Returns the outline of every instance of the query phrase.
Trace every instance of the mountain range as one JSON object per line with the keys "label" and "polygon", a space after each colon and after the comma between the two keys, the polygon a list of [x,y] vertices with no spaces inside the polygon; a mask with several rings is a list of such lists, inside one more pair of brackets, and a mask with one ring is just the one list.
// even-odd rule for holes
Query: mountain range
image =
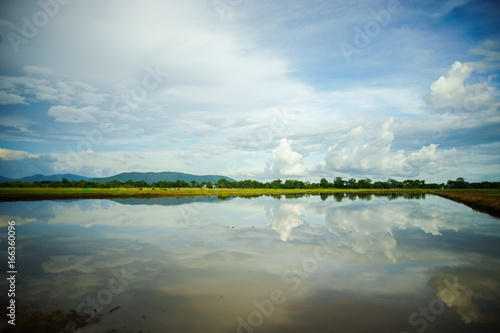
{"label": "mountain range", "polygon": [[223,178],[232,182],[237,181],[229,177],[218,175],[196,175],[177,172],[127,172],[125,173],[121,173],[113,176],[100,178],[92,178],[71,174],[62,174],[50,175],[48,176],[39,174],[18,179],[13,179],[0,176],[0,183],[5,182],[14,182],[18,181],[23,182],[58,181],[60,181],[64,178],[70,181],[77,181],[84,180],[97,183],[103,183],[115,180],[123,182],[128,180],[137,181],[145,180],[148,183],[152,183],[162,181],[174,181],[179,180],[189,182],[193,180],[197,181],[198,183],[210,181],[214,183]]}

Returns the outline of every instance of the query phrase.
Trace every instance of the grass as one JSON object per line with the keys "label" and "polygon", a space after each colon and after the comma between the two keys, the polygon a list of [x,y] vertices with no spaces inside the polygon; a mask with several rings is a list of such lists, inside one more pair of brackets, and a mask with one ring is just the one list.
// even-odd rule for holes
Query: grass
{"label": "grass", "polygon": [[454,201],[459,202],[468,206],[475,210],[489,214],[497,218],[500,218],[500,190],[436,190],[428,192]]}
{"label": "grass", "polygon": [[342,193],[368,193],[379,194],[402,193],[425,193],[434,194],[466,205],[474,209],[491,215],[500,218],[500,190],[454,190],[398,189],[381,190],[377,189],[343,189],[247,189],[233,188],[229,189],[173,188],[164,189],[158,188],[130,188],[108,189],[90,188],[86,189],[80,188],[0,188],[0,201],[21,201],[42,200],[85,199],[128,198],[151,198],[197,196],[239,196],[297,194],[319,194]]}
{"label": "grass", "polygon": [[220,188],[212,189],[190,188],[169,188],[165,189],[157,188],[130,188],[108,189],[90,188],[86,189],[80,188],[0,188],[0,201],[40,200],[65,198],[69,199],[92,198],[123,198],[134,197],[138,198],[143,197],[150,198],[157,197],[208,196],[227,196],[250,195],[268,195],[291,194],[310,194],[333,193],[392,193],[399,192],[403,193],[414,192],[422,193],[424,190],[377,190],[371,189],[367,190],[361,189],[263,189],[233,188]]}

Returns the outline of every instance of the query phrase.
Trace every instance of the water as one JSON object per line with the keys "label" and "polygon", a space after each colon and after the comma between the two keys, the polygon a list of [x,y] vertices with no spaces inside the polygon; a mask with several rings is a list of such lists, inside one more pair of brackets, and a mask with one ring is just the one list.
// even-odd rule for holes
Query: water
{"label": "water", "polygon": [[[17,245],[16,254],[16,328],[18,332],[73,332],[78,328],[83,332],[418,332],[498,332],[500,327],[500,227],[499,220],[436,196],[323,195],[323,196],[195,198],[47,201],[0,203],[2,258],[6,258],[7,221],[16,220]],[[7,281],[2,279],[2,306],[7,304]],[[16,331],[2,316],[5,332]],[[2,268],[7,272],[7,259],[3,259]]]}

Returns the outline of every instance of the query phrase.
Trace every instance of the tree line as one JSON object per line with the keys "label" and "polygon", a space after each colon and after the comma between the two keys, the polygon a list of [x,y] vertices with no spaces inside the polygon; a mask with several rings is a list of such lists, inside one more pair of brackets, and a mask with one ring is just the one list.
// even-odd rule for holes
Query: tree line
{"label": "tree line", "polygon": [[401,181],[390,179],[386,181],[373,181],[368,178],[357,180],[353,178],[345,180],[341,177],[334,177],[331,182],[325,178],[322,178],[319,183],[289,179],[285,180],[278,179],[268,182],[261,182],[254,180],[229,181],[225,179],[221,179],[214,183],[210,181],[206,182],[199,182],[195,181],[187,182],[182,180],[172,181],[163,181],[148,183],[144,180],[138,181],[129,180],[124,182],[115,180],[102,183],[90,182],[85,180],[75,181],[69,181],[64,178],[60,181],[20,182],[6,182],[0,183],[0,187],[21,188],[141,188],[145,187],[164,188],[238,188],[281,189],[319,189],[323,188],[346,189],[457,189],[500,189],[500,182],[487,182],[469,183],[460,177],[455,180],[448,180],[447,183],[428,183],[424,180],[415,179],[415,180],[408,179]]}

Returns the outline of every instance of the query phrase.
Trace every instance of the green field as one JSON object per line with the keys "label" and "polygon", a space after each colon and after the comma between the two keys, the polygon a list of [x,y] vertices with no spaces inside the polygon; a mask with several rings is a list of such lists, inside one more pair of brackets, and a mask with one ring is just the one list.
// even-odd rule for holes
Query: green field
{"label": "green field", "polygon": [[375,189],[266,189],[231,188],[204,189],[200,188],[169,188],[165,189],[157,188],[119,188],[115,189],[83,188],[0,188],[0,201],[21,201],[44,200],[83,199],[130,198],[148,198],[198,196],[241,196],[311,194],[358,193],[386,194],[397,193],[401,194],[420,193],[425,193],[438,195],[454,201],[462,203],[478,211],[485,212],[500,219],[500,190],[452,190],[448,189],[440,190],[416,189],[389,189],[385,190]]}
{"label": "green field", "polygon": [[407,190],[394,189],[388,190],[362,189],[263,189],[241,188],[219,188],[213,189],[191,188],[169,188],[165,189],[157,188],[123,188],[111,189],[89,188],[3,188],[0,191],[0,201],[37,200],[66,198],[70,199],[93,198],[122,198],[133,197],[137,198],[144,197],[148,198],[194,196],[228,196],[251,195],[269,195],[292,194],[310,194],[333,193],[426,193],[423,189]]}

